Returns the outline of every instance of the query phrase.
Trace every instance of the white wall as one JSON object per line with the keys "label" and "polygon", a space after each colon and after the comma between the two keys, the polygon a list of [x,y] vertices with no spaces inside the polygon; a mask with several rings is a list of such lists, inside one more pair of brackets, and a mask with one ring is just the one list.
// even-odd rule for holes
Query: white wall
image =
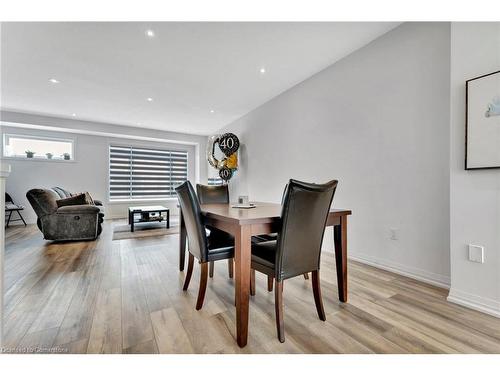
{"label": "white wall", "polygon": [[[319,182],[335,179],[340,180],[334,203],[335,207],[353,209],[349,227],[349,256],[392,269],[441,285],[449,285],[449,89],[450,25],[446,23],[406,23],[258,108],[221,130],[235,132],[242,141],[240,170],[231,185],[232,194],[248,193],[252,200],[280,202],[283,187],[290,178]],[[390,228],[398,228],[400,240],[390,240]],[[331,248],[331,234],[325,244]]]}
{"label": "white wall", "polygon": [[[465,127],[465,81],[481,75],[500,70],[500,23],[453,23],[451,29],[451,164],[450,183],[451,187],[450,200],[451,220],[450,235],[451,257],[451,287],[449,300],[476,308],[500,316],[500,170],[464,170],[465,151],[464,147]],[[485,246],[485,264],[468,262],[467,246],[469,243]]]}
{"label": "white wall", "polygon": [[[206,137],[112,125],[24,114],[4,111],[0,114],[3,123],[1,133],[26,134],[45,136],[58,136],[75,139],[76,153],[76,162],[66,162],[7,159],[12,168],[12,172],[7,182],[7,190],[16,202],[26,206],[25,216],[31,224],[36,222],[36,216],[25,196],[27,191],[32,188],[49,188],[57,185],[73,192],[89,191],[95,199],[102,200],[105,206],[106,218],[126,217],[128,206],[135,204],[162,204],[172,209],[172,214],[177,214],[176,199],[142,202],[113,203],[108,201],[108,177],[109,143],[188,150],[189,179],[193,182],[207,180],[207,167],[204,156]],[[101,135],[81,134],[80,131],[87,132],[91,131]],[[35,128],[16,127],[30,125],[35,125]],[[15,126],[5,126],[6,122]],[[50,128],[58,131],[46,130]]]}

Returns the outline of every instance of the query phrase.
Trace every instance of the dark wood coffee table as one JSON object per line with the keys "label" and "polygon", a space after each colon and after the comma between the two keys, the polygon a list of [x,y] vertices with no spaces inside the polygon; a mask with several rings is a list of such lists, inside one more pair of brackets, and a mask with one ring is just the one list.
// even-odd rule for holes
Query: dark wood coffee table
{"label": "dark wood coffee table", "polygon": [[[129,224],[131,228],[131,232],[134,232],[134,228],[135,224],[139,223],[152,222],[161,222],[166,219],[166,229],[170,228],[170,218],[169,209],[163,206],[136,206],[134,207],[129,207],[129,213],[128,218]],[[139,219],[136,218],[136,214],[141,214]],[[166,218],[161,214],[166,212]]]}

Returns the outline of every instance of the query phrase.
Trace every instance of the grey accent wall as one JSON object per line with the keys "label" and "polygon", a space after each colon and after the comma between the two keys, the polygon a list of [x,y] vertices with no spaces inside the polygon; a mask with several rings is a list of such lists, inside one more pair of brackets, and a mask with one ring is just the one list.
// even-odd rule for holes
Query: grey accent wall
{"label": "grey accent wall", "polygon": [[[451,230],[450,234],[451,248],[451,287],[449,300],[493,314],[500,317],[500,169],[492,170],[464,170],[465,149],[464,145],[465,131],[465,81],[469,79],[500,70],[500,22],[488,23],[465,22],[467,23],[452,23],[451,34],[451,166]],[[485,246],[485,260],[484,264],[469,262],[468,257],[468,244]]]}
{"label": "grey accent wall", "polygon": [[[135,205],[162,204],[171,208],[173,214],[177,214],[177,199],[141,202],[108,202],[108,150],[109,144],[135,145],[162,148],[187,150],[189,162],[189,178],[193,183],[207,180],[207,167],[204,156],[204,152],[206,145],[206,137],[144,129],[108,124],[96,123],[20,113],[1,111],[1,119],[4,123],[1,127],[1,133],[28,134],[42,136],[58,136],[75,139],[76,150],[76,160],[72,162],[37,161],[8,159],[3,160],[12,166],[12,172],[7,181],[7,190],[13,197],[15,201],[26,206],[25,215],[30,223],[35,223],[36,217],[25,196],[26,192],[32,188],[47,188],[55,186],[61,186],[73,192],[89,191],[95,199],[103,200],[107,218],[115,218],[126,217],[128,206]],[[57,131],[42,129],[32,129],[13,126],[4,126],[5,122],[22,125],[34,125],[57,129]],[[102,135],[75,134],[75,131],[95,132]],[[147,137],[148,140],[128,138],[130,137]]]}
{"label": "grey accent wall", "polygon": [[[405,23],[364,47],[256,109],[221,130],[235,132],[242,141],[240,170],[231,185],[232,194],[248,193],[252,200],[280,202],[282,191],[289,177],[318,183],[337,178],[340,182],[334,201],[334,207],[353,209],[349,227],[349,256],[444,286],[449,285],[449,105],[450,23]],[[396,229],[398,240],[391,240],[391,228]],[[325,247],[331,249],[331,234],[325,240]]]}

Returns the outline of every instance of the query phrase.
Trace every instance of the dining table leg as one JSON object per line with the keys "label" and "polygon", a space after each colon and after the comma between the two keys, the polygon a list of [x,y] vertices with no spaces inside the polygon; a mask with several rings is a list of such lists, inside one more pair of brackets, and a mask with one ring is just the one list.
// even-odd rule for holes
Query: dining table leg
{"label": "dining table leg", "polygon": [[343,214],[340,218],[340,224],[334,226],[334,240],[335,250],[336,268],[338,288],[339,300],[342,302],[347,302],[348,295],[347,282],[348,282],[347,275],[347,216]]}
{"label": "dining table leg", "polygon": [[240,347],[246,347],[248,335],[249,309],[250,276],[251,266],[251,226],[242,225],[236,230],[235,237],[235,267],[236,311],[236,330],[237,342]]}
{"label": "dining table leg", "polygon": [[179,238],[180,236],[179,247],[179,270],[182,271],[184,270],[186,247],[186,242],[187,234],[185,224],[182,213],[182,210],[180,210],[180,231]]}

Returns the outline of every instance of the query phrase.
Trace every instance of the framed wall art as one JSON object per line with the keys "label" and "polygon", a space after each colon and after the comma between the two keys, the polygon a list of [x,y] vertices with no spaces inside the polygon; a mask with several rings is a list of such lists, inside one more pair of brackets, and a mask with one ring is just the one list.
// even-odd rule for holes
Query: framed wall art
{"label": "framed wall art", "polygon": [[500,70],[492,73],[480,76],[466,81],[466,109],[465,170],[500,168]]}

